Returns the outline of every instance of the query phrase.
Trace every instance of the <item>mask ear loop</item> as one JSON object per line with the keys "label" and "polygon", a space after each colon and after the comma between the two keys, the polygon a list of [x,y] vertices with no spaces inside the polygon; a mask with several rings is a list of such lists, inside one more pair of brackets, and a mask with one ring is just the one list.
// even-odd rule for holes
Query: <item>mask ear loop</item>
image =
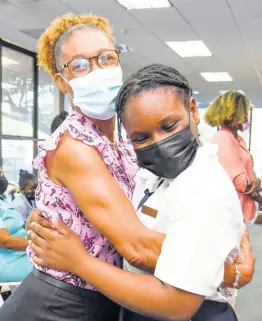
{"label": "mask ear loop", "polygon": [[[60,73],[59,74],[64,81],[72,88],[70,84],[66,78]],[[73,102],[73,98],[69,92],[67,92],[67,93],[72,100]]]}
{"label": "mask ear loop", "polygon": [[[190,108],[190,104],[188,101],[188,108],[189,122],[189,126],[191,129],[191,113]],[[202,144],[200,140],[200,136],[198,128],[199,127],[195,124],[197,129],[198,137],[198,139],[196,139],[199,146],[203,145]],[[192,98],[192,94],[189,100],[189,102],[191,98]]]}

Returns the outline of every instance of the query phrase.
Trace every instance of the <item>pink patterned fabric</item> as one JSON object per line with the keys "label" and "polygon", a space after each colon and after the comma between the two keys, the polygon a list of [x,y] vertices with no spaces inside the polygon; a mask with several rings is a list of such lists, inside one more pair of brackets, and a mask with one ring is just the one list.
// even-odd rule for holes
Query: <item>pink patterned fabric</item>
{"label": "pink patterned fabric", "polygon": [[[39,185],[36,191],[36,204],[38,209],[49,219],[58,219],[63,222],[71,229],[77,233],[86,247],[88,253],[104,261],[119,267],[121,266],[121,258],[111,243],[97,230],[92,225],[84,216],[67,188],[56,185],[48,176],[45,164],[45,157],[48,151],[56,149],[60,139],[67,130],[74,138],[90,146],[95,146],[103,159],[113,177],[117,180],[127,197],[131,200],[132,194],[135,186],[133,178],[137,171],[136,157],[131,145],[125,142],[121,144],[117,139],[119,154],[115,149],[112,143],[110,143],[104,134],[89,119],[75,111],[73,111],[60,127],[40,146],[42,150],[33,163],[34,167],[40,169]],[[85,282],[77,276],[68,273],[40,267],[35,265],[36,269],[44,272],[58,279],[76,286],[90,289],[94,288]],[[32,257],[33,253],[32,249],[28,248],[29,257]]]}

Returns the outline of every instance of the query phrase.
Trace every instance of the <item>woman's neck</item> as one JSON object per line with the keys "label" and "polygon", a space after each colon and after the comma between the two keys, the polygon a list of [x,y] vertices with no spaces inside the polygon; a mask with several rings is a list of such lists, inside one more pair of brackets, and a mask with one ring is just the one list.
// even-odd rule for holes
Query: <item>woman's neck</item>
{"label": "woman's neck", "polygon": [[88,117],[88,118],[92,120],[92,121],[104,134],[108,139],[110,142],[115,143],[115,125],[116,117],[114,117],[108,120],[101,120],[95,119]]}
{"label": "woman's neck", "polygon": [[89,119],[99,128],[108,139],[110,142],[115,143],[115,135],[114,137],[115,131],[115,127],[116,117],[106,120],[100,120],[92,118],[87,116],[77,107],[73,107],[75,110]]}
{"label": "woman's neck", "polygon": [[221,126],[224,127],[230,130],[235,137],[239,136],[238,135],[237,131],[238,133],[238,129],[235,127],[225,126]]}

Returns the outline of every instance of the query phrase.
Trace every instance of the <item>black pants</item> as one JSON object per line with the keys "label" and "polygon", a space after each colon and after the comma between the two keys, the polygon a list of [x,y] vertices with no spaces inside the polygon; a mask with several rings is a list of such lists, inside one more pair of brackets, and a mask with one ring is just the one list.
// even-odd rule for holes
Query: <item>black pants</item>
{"label": "black pants", "polygon": [[119,317],[119,306],[97,291],[85,290],[63,282],[56,280],[49,276],[38,271],[34,270],[17,289],[14,294],[9,297],[0,310],[0,321],[85,321],[118,321]]}
{"label": "black pants", "polygon": [[232,307],[227,303],[221,303],[213,301],[205,300],[204,302],[196,314],[192,319],[192,321],[238,321],[235,313]]}
{"label": "black pants", "polygon": [[[194,317],[192,317],[191,321],[237,321],[237,318],[234,311],[230,305],[226,303],[222,303],[213,301],[205,300],[204,302]],[[132,312],[125,310],[124,313],[124,317],[122,321],[156,321],[158,320],[142,316]]]}

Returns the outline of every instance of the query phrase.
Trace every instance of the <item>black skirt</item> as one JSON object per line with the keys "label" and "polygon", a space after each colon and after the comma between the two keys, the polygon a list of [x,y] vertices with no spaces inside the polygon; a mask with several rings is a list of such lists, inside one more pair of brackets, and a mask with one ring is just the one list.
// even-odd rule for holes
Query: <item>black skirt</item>
{"label": "black skirt", "polygon": [[36,270],[33,271],[18,288],[8,299],[4,304],[0,310],[0,321],[85,321],[118,321],[120,307],[99,292],[90,290],[82,289],[55,279],[47,275]]}

